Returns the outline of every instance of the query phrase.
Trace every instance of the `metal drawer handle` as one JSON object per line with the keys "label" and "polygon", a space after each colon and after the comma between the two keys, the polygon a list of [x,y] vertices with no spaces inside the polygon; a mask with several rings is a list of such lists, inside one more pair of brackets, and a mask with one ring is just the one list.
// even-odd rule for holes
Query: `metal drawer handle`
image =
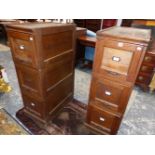
{"label": "metal drawer handle", "polygon": [[24,45],[20,45],[19,48],[19,49],[24,50],[25,49]]}
{"label": "metal drawer handle", "polygon": [[118,47],[123,47],[124,45],[124,43],[120,42],[118,42]]}
{"label": "metal drawer handle", "polygon": [[143,71],[147,70],[147,66],[142,66],[142,71]]}
{"label": "metal drawer handle", "polygon": [[145,59],[145,61],[150,61],[152,58],[148,56],[146,56]]}
{"label": "metal drawer handle", "polygon": [[138,77],[139,80],[143,80],[143,77],[141,76]]}
{"label": "metal drawer handle", "polygon": [[105,91],[105,93],[107,96],[111,96],[112,93],[108,91]]}
{"label": "metal drawer handle", "polygon": [[32,102],[30,103],[32,107],[35,107],[35,103]]}
{"label": "metal drawer handle", "polygon": [[122,59],[119,57],[113,56],[112,59],[114,61],[118,62]]}
{"label": "metal drawer handle", "polygon": [[29,40],[32,41],[33,41],[33,37],[29,37]]}
{"label": "metal drawer handle", "polygon": [[103,122],[105,121],[105,118],[101,117],[98,119]]}
{"label": "metal drawer handle", "polygon": [[142,49],[142,47],[137,47],[137,51],[141,51]]}

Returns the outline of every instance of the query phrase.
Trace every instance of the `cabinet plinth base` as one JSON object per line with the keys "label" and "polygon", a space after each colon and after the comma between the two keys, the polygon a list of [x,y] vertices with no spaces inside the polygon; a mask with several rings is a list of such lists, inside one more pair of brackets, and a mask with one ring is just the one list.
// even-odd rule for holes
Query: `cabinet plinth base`
{"label": "cabinet plinth base", "polygon": [[[37,135],[47,135],[45,134],[55,135],[94,135],[98,134],[98,132],[89,127],[85,124],[87,109],[87,105],[78,101],[74,99],[73,100],[62,106],[62,108],[58,111],[51,115],[49,120],[44,122],[35,117],[34,117],[27,112],[28,111],[24,108],[18,111],[16,114],[17,117],[24,126],[28,128],[32,134]],[[101,133],[104,134],[106,133]]]}

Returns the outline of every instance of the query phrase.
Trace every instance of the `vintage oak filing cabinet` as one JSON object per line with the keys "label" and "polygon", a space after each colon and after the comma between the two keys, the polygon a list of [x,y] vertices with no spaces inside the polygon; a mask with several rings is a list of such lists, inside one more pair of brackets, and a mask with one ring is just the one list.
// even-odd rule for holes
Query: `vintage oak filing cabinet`
{"label": "vintage oak filing cabinet", "polygon": [[133,28],[121,27],[113,27],[108,29],[97,31],[97,39],[93,69],[92,79],[90,93],[88,109],[87,116],[87,125],[94,130],[101,134],[116,134],[122,119],[131,93],[138,73],[146,51],[150,38],[151,30],[146,30]]}
{"label": "vintage oak filing cabinet", "polygon": [[73,95],[74,67],[74,60],[75,28],[75,24],[65,24],[43,23],[26,23],[24,24],[11,25],[7,27],[7,32],[15,65],[23,99],[24,105],[24,109],[25,113],[34,118],[42,122],[46,122],[49,118],[51,114],[57,110],[64,104],[68,102],[73,99]]}

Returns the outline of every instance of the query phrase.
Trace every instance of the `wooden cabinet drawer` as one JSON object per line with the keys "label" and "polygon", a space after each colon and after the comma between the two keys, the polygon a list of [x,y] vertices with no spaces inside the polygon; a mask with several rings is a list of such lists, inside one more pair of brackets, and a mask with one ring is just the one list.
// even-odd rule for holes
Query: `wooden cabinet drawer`
{"label": "wooden cabinet drawer", "polygon": [[[118,82],[122,81],[127,82],[134,82],[136,78],[136,74],[133,74],[138,71],[140,66],[139,65],[139,60],[143,50],[143,48],[144,47],[133,44],[124,42],[114,41],[109,41],[102,39],[104,40],[99,40],[96,45],[96,50],[102,52],[96,52],[96,53],[95,57],[99,58],[94,60],[94,63],[97,65],[94,67],[94,71],[97,75],[98,74],[104,75],[106,78],[110,78],[113,80]],[[137,49],[140,52],[136,52]]]}
{"label": "wooden cabinet drawer", "polygon": [[46,105],[47,109],[47,113],[50,114],[53,112],[53,108],[54,109],[65,103],[65,101],[69,99],[69,97],[71,101],[73,98],[73,75],[70,75],[70,76],[61,81],[59,84],[52,88],[53,89],[48,90],[47,95],[47,96],[46,100],[48,104]]}
{"label": "wooden cabinet drawer", "polygon": [[140,69],[140,72],[144,72],[149,74],[153,74],[152,73],[154,69],[154,67],[153,66],[149,66],[144,64],[143,63]]}
{"label": "wooden cabinet drawer", "polygon": [[149,84],[151,79],[151,75],[150,74],[142,73],[140,72],[137,78],[136,82],[140,83],[144,83],[148,85]]}
{"label": "wooden cabinet drawer", "polygon": [[35,54],[34,38],[32,34],[25,33],[12,31],[8,31],[8,33],[10,40],[11,45],[13,49],[13,54],[15,61],[18,61],[22,63],[26,64],[30,66],[36,67]]}
{"label": "wooden cabinet drawer", "polygon": [[40,102],[32,98],[25,95],[23,95],[23,99],[25,107],[28,111],[40,117],[44,116],[43,115],[43,110],[44,112],[43,108],[44,108],[43,102]]}
{"label": "wooden cabinet drawer", "polygon": [[16,64],[16,68],[19,81],[20,85],[22,91],[28,95],[29,93],[30,97],[33,93],[33,96],[41,98],[41,90],[40,86],[41,80],[40,82],[41,77],[40,72],[34,69],[24,66],[26,65],[21,65],[17,64],[19,65]]}
{"label": "wooden cabinet drawer", "polygon": [[[120,118],[115,115],[114,113],[110,113],[103,108],[102,109],[96,106],[90,105],[89,104],[89,108],[87,117],[88,123],[89,123],[94,126],[98,128],[111,134],[115,134],[115,133],[117,126],[116,124],[120,121]],[[113,126],[116,125],[115,127]]]}
{"label": "wooden cabinet drawer", "polygon": [[143,51],[143,46],[127,42],[122,41],[120,40],[121,41],[117,40],[118,41],[114,40],[104,39],[104,45],[105,43],[106,47],[110,47],[116,49],[125,50],[130,52],[131,51],[140,51],[138,52]]}
{"label": "wooden cabinet drawer", "polygon": [[69,52],[71,53],[68,53],[64,55],[63,55],[58,58],[53,59],[53,61],[51,61],[49,67],[47,63],[47,69],[45,71],[45,81],[44,83],[47,91],[49,90],[55,85],[61,82],[62,80],[71,75],[73,75],[73,59],[72,61],[73,56],[73,52]]}
{"label": "wooden cabinet drawer", "polygon": [[111,81],[104,79],[98,79],[93,78],[92,81],[93,81],[91,87],[91,101],[95,101],[95,103],[105,108],[110,109],[115,112],[123,113],[126,106],[128,102],[129,96],[131,92],[131,87]]}
{"label": "wooden cabinet drawer", "polygon": [[56,33],[55,33],[52,35],[46,35],[42,36],[42,42],[43,46],[42,47],[44,52],[42,53],[43,55],[44,62],[45,62],[51,59],[63,54],[64,53],[71,51],[73,51],[73,31],[69,30],[71,31],[67,31]]}
{"label": "wooden cabinet drawer", "polygon": [[155,56],[152,56],[148,54],[146,54],[144,58],[143,63],[154,64],[155,67]]}
{"label": "wooden cabinet drawer", "polygon": [[130,65],[132,59],[133,53],[129,51],[120,50],[107,47],[104,48],[104,53],[102,59],[101,65],[101,69],[102,69],[118,73],[123,75],[127,75]]}

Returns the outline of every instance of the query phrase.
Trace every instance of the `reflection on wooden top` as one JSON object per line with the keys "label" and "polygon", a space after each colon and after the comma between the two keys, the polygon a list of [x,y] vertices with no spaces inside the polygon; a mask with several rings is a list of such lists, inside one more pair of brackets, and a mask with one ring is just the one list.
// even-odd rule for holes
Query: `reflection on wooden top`
{"label": "reflection on wooden top", "polygon": [[70,24],[56,23],[48,23],[40,22],[42,23],[36,22],[31,23],[29,22],[25,22],[27,23],[17,24],[10,25],[7,27],[14,28],[29,29],[39,29],[46,28],[50,27],[48,28],[55,27],[59,27],[68,26],[72,26],[75,24]]}
{"label": "reflection on wooden top", "polygon": [[96,43],[96,37],[90,37],[85,35],[83,36],[78,37],[79,40],[82,41],[86,41],[94,43]]}
{"label": "reflection on wooden top", "polygon": [[105,36],[114,37],[118,38],[131,40],[136,41],[149,42],[150,40],[151,34],[151,30],[147,29],[143,29],[130,27],[119,27],[115,26],[113,27],[99,31],[97,33],[98,36]]}

